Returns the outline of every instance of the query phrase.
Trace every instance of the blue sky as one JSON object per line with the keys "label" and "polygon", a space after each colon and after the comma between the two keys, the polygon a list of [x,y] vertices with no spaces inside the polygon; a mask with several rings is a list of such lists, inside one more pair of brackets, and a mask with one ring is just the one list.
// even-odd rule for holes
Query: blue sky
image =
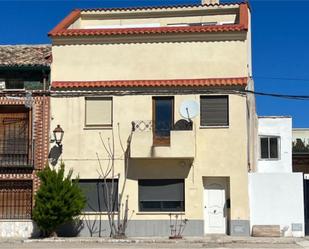
{"label": "blue sky", "polygon": [[[309,95],[309,17],[308,13],[309,7],[309,1],[278,1],[251,0],[253,40],[252,44],[253,54],[253,69],[256,91],[285,94]],[[31,1],[23,0],[12,0],[6,1],[0,0],[1,13],[0,18],[0,44],[33,44],[50,43],[47,33],[65,16],[74,8],[89,7],[144,6],[154,5],[199,3],[195,0],[98,0],[94,1],[86,0],[81,1],[75,0],[56,0],[52,1],[38,0]],[[257,110],[259,115],[292,115],[294,127],[309,127],[309,101],[293,100],[257,96]]]}

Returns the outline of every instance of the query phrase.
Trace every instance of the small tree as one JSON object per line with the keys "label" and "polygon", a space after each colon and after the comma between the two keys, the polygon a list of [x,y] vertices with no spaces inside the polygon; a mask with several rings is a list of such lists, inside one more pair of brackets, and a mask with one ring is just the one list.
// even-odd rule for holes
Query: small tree
{"label": "small tree", "polygon": [[[97,170],[100,179],[103,179],[104,185],[104,194],[103,198],[106,208],[107,215],[110,229],[110,237],[117,238],[122,238],[126,237],[126,230],[130,219],[129,215],[129,211],[128,202],[129,196],[124,196],[124,193],[128,176],[129,164],[130,153],[130,149],[133,131],[133,128],[127,139],[127,145],[125,148],[122,142],[120,134],[120,126],[118,122],[118,137],[121,149],[122,154],[121,158],[123,158],[124,162],[124,171],[123,178],[124,178],[119,194],[116,193],[117,191],[115,183],[115,178],[120,179],[120,174],[115,174],[115,156],[116,152],[115,145],[115,137],[113,129],[112,132],[112,136],[105,141],[100,133],[99,133],[101,141],[105,151],[108,156],[106,166],[102,165],[102,164],[97,152],[97,156],[99,165],[99,170]],[[111,184],[108,184],[108,179],[111,179]],[[134,211],[130,214],[133,215]]]}
{"label": "small tree", "polygon": [[62,161],[59,170],[52,169],[47,165],[44,170],[38,173],[41,183],[40,187],[35,197],[35,206],[33,212],[33,219],[41,230],[44,236],[57,236],[56,229],[61,225],[71,221],[77,216],[81,214],[82,209],[85,207],[86,201],[85,197],[78,185],[78,181],[72,181],[71,179],[73,171],[72,168],[65,177],[65,166]]}

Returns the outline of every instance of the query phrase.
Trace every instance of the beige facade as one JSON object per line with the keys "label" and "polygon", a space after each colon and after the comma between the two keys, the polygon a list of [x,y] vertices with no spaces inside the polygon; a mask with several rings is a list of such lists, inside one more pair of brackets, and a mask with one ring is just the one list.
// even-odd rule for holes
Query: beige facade
{"label": "beige facade", "polygon": [[[251,77],[251,49],[249,31],[230,32],[144,35],[92,36],[82,36],[72,37],[52,36],[53,46],[52,82],[84,82],[85,86],[78,88],[53,88],[51,102],[51,129],[59,123],[65,132],[61,158],[68,168],[73,168],[76,175],[83,179],[98,179],[99,159],[103,167],[107,165],[108,157],[100,138],[100,134],[105,142],[115,139],[115,157],[116,173],[119,173],[119,187],[124,183],[124,159],[121,143],[125,145],[132,131],[132,122],[142,122],[149,124],[150,129],[135,130],[132,134],[128,175],[125,192],[129,197],[129,208],[135,211],[132,217],[129,235],[164,235],[171,211],[167,212],[160,211],[148,212],[141,211],[139,205],[139,189],[138,180],[147,179],[184,179],[184,211],[176,212],[189,219],[187,235],[204,235],[207,220],[205,214],[205,189],[208,179],[225,179],[226,183],[225,196],[231,206],[224,206],[227,225],[226,233],[237,235],[249,235],[248,173],[253,161],[252,145],[254,141],[252,128],[255,118],[254,98],[242,93],[246,86],[224,84],[227,78]],[[137,18],[139,23],[169,23],[165,16],[173,16],[174,22],[203,22],[208,19],[217,22],[226,20],[236,22],[239,18],[239,5],[212,5],[208,7],[159,10],[113,11],[86,11],[68,28],[80,30],[95,25],[109,25],[135,23],[131,18],[140,15],[144,18]],[[227,96],[228,124],[219,126],[201,126],[201,113],[192,118],[193,124],[192,130],[171,130],[169,146],[157,146],[153,144],[153,134],[154,116],[153,97],[169,96],[174,98],[173,115],[174,122],[185,118],[180,115],[180,108],[184,101],[193,101],[201,107],[201,96],[219,96]],[[93,87],[90,82],[122,81],[146,80],[166,80],[214,79],[222,79],[222,86],[218,85],[206,86],[170,87],[162,85],[158,86]],[[111,125],[99,126],[90,126],[86,124],[87,97],[111,97]],[[86,218],[92,220],[97,218],[98,213],[87,213]],[[149,228],[149,222],[154,222],[151,232],[143,231]],[[253,82],[249,82],[249,88],[253,89]],[[156,20],[146,17],[153,15]],[[90,117],[97,122],[95,115]]]}

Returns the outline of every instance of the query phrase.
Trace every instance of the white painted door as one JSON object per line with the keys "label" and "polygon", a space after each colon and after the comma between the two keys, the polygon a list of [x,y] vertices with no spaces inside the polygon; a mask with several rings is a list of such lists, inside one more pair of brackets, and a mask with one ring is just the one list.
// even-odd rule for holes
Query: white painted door
{"label": "white painted door", "polygon": [[226,224],[227,220],[226,213],[226,205],[225,207],[226,199],[226,180],[223,178],[206,178],[204,184],[204,228],[205,234],[226,234]]}

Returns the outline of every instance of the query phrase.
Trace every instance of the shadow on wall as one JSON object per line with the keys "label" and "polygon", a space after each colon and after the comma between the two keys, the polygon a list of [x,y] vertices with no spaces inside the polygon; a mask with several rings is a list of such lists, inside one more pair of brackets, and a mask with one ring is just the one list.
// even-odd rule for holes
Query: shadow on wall
{"label": "shadow on wall", "polygon": [[62,151],[61,147],[54,145],[51,149],[48,156],[49,161],[52,166],[56,166],[58,162],[60,155],[61,157]]}
{"label": "shadow on wall", "polygon": [[131,159],[129,163],[128,174],[128,179],[136,180],[141,179],[162,179],[160,178],[169,179],[184,179],[188,177],[193,160],[183,159],[185,160],[177,160],[173,159],[169,160],[165,159],[164,160],[156,159],[150,160],[152,159]]}

